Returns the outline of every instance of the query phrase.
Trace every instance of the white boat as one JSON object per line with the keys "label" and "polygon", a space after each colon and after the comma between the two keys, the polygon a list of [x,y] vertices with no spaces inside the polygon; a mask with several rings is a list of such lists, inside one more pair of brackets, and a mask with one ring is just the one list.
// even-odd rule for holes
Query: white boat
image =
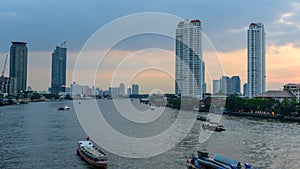
{"label": "white boat", "polygon": [[66,105],[64,106],[62,106],[57,109],[59,110],[70,110],[70,107]]}
{"label": "white boat", "polygon": [[218,123],[214,122],[205,122],[202,124],[202,128],[205,129],[206,129],[219,132],[224,131],[225,131],[225,130],[224,126]]}
{"label": "white boat", "polygon": [[193,108],[194,111],[199,111],[199,107],[195,106]]}

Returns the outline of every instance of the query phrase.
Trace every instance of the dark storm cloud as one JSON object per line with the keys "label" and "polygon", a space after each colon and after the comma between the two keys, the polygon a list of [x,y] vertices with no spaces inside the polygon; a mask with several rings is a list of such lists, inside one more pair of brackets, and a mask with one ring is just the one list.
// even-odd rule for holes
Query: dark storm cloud
{"label": "dark storm cloud", "polygon": [[[171,0],[159,1],[145,1],[133,0],[123,1],[95,0],[79,1],[67,0],[63,1],[53,0],[49,1],[27,0],[2,0],[0,7],[0,52],[8,52],[11,41],[18,40],[28,42],[28,46],[31,51],[51,51],[58,45],[64,41],[67,41],[69,51],[79,51],[87,40],[93,33],[106,24],[122,16],[139,12],[147,12],[151,11],[169,13],[184,18],[199,18],[202,22],[204,32],[210,39],[218,51],[230,51],[240,49],[246,47],[246,29],[251,22],[264,22],[268,35],[268,39],[272,44],[279,45],[290,42],[296,45],[300,45],[298,38],[300,34],[298,25],[299,21],[299,6],[296,2],[282,0],[278,1],[271,0],[259,1],[261,0],[249,1],[227,0],[212,1],[210,0],[175,1]],[[285,13],[292,13],[292,15],[279,20]],[[139,45],[144,46],[149,43],[138,43],[132,46]],[[155,37],[152,41],[156,41]]]}

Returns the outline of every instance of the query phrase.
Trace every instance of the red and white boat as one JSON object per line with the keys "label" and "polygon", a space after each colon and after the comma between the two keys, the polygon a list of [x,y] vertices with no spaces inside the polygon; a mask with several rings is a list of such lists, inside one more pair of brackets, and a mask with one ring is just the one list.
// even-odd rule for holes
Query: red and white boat
{"label": "red and white boat", "polygon": [[98,148],[94,146],[92,142],[87,139],[87,141],[79,141],[78,145],[77,152],[86,162],[95,167],[100,168],[106,169],[108,166],[108,159],[106,154]]}

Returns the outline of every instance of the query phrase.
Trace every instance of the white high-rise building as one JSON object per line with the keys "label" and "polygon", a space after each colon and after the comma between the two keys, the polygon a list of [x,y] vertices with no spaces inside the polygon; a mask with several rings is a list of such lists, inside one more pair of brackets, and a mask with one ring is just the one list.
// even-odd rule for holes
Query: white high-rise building
{"label": "white high-rise building", "polygon": [[264,25],[261,23],[251,23],[248,30],[248,90],[249,98],[251,98],[257,95],[258,94],[265,92],[266,81],[265,60],[265,39],[266,33],[265,35]]}
{"label": "white high-rise building", "polygon": [[119,88],[119,94],[118,92],[119,96],[125,96],[125,84],[124,83],[120,83]]}
{"label": "white high-rise building", "polygon": [[78,84],[75,82],[73,82],[70,87],[71,89],[72,96],[80,96],[81,97],[83,95],[82,86]]}
{"label": "white high-rise building", "polygon": [[213,94],[220,94],[221,87],[220,80],[213,80]]}
{"label": "white high-rise building", "polygon": [[203,98],[204,87],[205,77],[205,70],[204,63],[202,59],[202,28],[200,20],[186,20],[179,23],[176,30],[176,69],[175,76],[176,80],[175,85],[175,94],[177,95],[197,97],[201,99]]}
{"label": "white high-rise building", "polygon": [[240,95],[240,77],[238,76],[233,76],[230,78],[226,76],[222,76],[220,80],[213,80],[213,94],[218,95],[226,95],[235,94]]}
{"label": "white high-rise building", "polygon": [[110,97],[114,99],[114,98],[118,98],[119,94],[119,88],[117,87],[109,87],[109,89]]}

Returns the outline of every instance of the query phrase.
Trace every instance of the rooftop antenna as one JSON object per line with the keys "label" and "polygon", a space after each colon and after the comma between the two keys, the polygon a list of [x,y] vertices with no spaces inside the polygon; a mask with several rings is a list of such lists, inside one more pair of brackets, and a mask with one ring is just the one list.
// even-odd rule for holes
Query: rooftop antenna
{"label": "rooftop antenna", "polygon": [[67,47],[66,41],[64,41],[61,45],[60,43],[60,47],[65,48]]}

